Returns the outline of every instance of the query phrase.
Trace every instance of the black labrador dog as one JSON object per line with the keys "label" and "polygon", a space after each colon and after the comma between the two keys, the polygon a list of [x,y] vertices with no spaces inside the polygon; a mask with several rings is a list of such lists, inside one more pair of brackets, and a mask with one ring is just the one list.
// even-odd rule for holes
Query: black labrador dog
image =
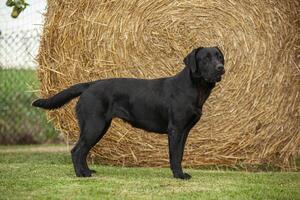
{"label": "black labrador dog", "polygon": [[59,108],[74,98],[80,96],[76,108],[76,112],[80,129],[80,136],[78,142],[71,151],[73,163],[76,175],[80,177],[89,177],[93,171],[89,169],[86,160],[89,151],[104,135],[109,127],[113,118],[120,118],[129,123],[133,126],[144,130],[168,135],[170,165],[174,178],[187,179],[192,177],[188,174],[183,172],[181,164],[186,140],[191,129],[200,120],[203,105],[217,82],[219,82],[224,71],[224,58],[222,53],[218,47],[208,48],[202,47],[195,49],[184,58],[185,68],[175,76],[165,78],[151,79],[116,78],[76,84],[47,99],[39,99],[33,102],[33,106],[40,107],[46,109],[54,109]]}

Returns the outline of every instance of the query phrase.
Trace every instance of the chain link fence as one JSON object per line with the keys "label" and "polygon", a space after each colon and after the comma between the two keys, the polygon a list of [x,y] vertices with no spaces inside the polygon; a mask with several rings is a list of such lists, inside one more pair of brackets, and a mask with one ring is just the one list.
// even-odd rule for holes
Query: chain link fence
{"label": "chain link fence", "polygon": [[17,69],[35,69],[36,65],[35,58],[38,52],[40,33],[39,29],[33,29],[29,30],[21,30],[8,32],[0,35],[0,67],[6,69],[14,68]]}
{"label": "chain link fence", "polygon": [[36,97],[37,90],[39,89],[39,83],[35,69],[37,65],[35,58],[38,52],[40,36],[40,32],[39,29],[31,29],[29,30],[22,30],[11,32],[2,33],[0,36],[0,116],[0,144],[18,144],[39,143],[57,140],[57,134],[52,125],[47,122],[44,111],[31,107],[31,103]]}

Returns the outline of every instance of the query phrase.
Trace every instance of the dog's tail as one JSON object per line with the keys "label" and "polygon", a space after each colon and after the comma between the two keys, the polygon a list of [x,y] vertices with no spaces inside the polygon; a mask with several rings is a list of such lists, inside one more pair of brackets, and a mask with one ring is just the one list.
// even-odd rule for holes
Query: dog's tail
{"label": "dog's tail", "polygon": [[32,106],[39,107],[45,109],[54,109],[62,107],[64,105],[70,101],[74,98],[80,96],[82,93],[84,91],[90,87],[94,82],[88,82],[84,83],[80,83],[72,86],[60,92],[49,98],[45,99],[39,99],[35,100],[32,104]]}

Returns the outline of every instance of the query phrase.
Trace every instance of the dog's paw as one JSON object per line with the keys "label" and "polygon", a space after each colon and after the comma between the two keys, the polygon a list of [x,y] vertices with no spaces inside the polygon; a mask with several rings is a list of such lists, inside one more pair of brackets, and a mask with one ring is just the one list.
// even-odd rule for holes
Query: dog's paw
{"label": "dog's paw", "polygon": [[183,174],[178,174],[174,175],[174,178],[183,179],[181,180],[186,180],[191,179],[192,176],[187,173],[181,173]]}
{"label": "dog's paw", "polygon": [[90,171],[92,174],[97,172],[95,171],[97,170],[94,170],[90,169]]}
{"label": "dog's paw", "polygon": [[76,176],[79,177],[91,177],[91,171],[89,170],[80,170],[77,174],[76,172]]}
{"label": "dog's paw", "polygon": [[182,178],[187,180],[192,178],[192,176],[190,174],[186,173],[184,173],[183,176],[185,178]]}

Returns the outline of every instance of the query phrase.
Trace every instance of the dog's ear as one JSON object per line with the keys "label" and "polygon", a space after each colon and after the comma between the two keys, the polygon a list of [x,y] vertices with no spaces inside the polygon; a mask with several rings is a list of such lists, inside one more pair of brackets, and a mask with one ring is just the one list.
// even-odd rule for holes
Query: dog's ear
{"label": "dog's ear", "polygon": [[193,74],[195,74],[196,73],[198,69],[197,68],[197,61],[196,56],[198,51],[204,47],[200,47],[195,49],[194,49],[184,58],[184,62],[186,66],[190,68]]}

